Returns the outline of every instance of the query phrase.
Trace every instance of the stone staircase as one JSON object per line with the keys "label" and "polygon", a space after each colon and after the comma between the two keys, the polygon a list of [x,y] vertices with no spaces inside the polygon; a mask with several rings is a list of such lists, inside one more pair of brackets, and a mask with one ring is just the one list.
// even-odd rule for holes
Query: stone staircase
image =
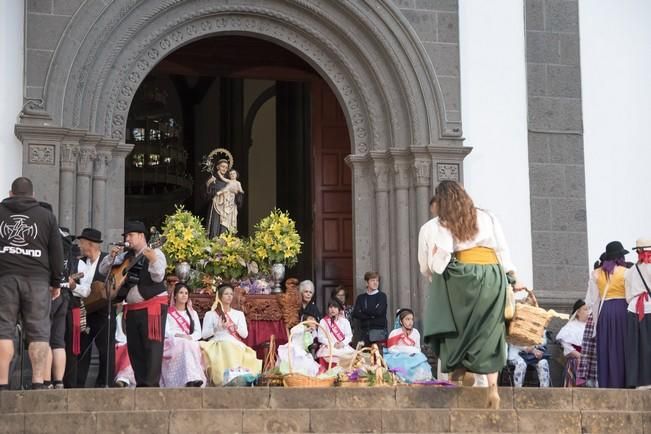
{"label": "stone staircase", "polygon": [[290,432],[344,433],[363,432],[419,433],[479,432],[536,433],[651,433],[651,391],[590,389],[501,389],[502,410],[494,411],[484,409],[486,389],[472,388],[444,389],[428,387],[399,386],[380,388],[330,388],[324,389],[258,388],[156,389],[86,389],[39,391],[0,391],[0,433],[161,433],[180,434]]}

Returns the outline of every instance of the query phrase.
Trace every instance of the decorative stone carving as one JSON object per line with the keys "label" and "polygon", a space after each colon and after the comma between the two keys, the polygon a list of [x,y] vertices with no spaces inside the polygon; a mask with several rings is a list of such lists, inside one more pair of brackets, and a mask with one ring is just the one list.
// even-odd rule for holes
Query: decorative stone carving
{"label": "decorative stone carving", "polygon": [[103,151],[99,151],[96,155],[94,162],[94,178],[99,179],[106,180],[107,174],[108,166],[111,160],[112,156],[110,152]]}
{"label": "decorative stone carving", "polygon": [[78,154],[78,146],[74,144],[62,144],[60,148],[60,153],[61,171],[64,172],[65,171],[74,172],[77,160]]}
{"label": "decorative stone carving", "polygon": [[93,162],[96,157],[96,152],[94,147],[82,146],[79,150],[79,157],[77,167],[78,175],[85,176],[91,176],[93,172]]}
{"label": "decorative stone carving", "polygon": [[437,177],[438,181],[450,180],[453,181],[460,181],[459,170],[459,164],[451,163],[437,163]]}
{"label": "decorative stone carving", "polygon": [[428,187],[430,184],[430,170],[431,164],[429,159],[419,158],[414,159],[414,170],[415,182],[416,186]]}
{"label": "decorative stone carving", "polygon": [[29,160],[28,160],[30,164],[45,165],[55,165],[55,146],[51,145],[29,144],[28,150]]}
{"label": "decorative stone carving", "polygon": [[396,189],[405,189],[409,188],[411,175],[410,166],[409,161],[404,159],[394,160],[394,180]]}
{"label": "decorative stone carving", "polygon": [[381,192],[388,192],[390,187],[389,181],[391,168],[389,164],[386,160],[375,159],[373,167],[375,176],[375,181],[376,191]]}

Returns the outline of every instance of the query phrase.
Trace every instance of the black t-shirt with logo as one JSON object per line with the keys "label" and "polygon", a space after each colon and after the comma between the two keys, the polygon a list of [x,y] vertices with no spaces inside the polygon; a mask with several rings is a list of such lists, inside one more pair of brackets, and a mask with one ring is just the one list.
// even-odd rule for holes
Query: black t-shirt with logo
{"label": "black t-shirt with logo", "polygon": [[61,273],[63,269],[63,254],[62,241],[55,216],[48,210],[44,208],[32,197],[14,196],[3,200],[0,204],[0,275],[17,275],[27,277],[41,277],[48,280],[50,286],[58,287],[60,283]]}

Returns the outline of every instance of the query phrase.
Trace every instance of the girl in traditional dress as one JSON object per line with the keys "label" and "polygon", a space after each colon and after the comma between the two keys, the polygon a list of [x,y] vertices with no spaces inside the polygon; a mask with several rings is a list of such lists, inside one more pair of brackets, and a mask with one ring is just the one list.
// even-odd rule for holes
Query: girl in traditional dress
{"label": "girl in traditional dress", "polygon": [[206,381],[202,359],[201,349],[198,341],[201,339],[200,321],[197,313],[188,305],[189,293],[187,286],[183,283],[179,283],[174,287],[173,304],[168,309],[165,334],[165,339],[160,383],[162,387],[205,387]]}
{"label": "girl in traditional dress", "polygon": [[583,336],[585,331],[589,310],[584,301],[580,299],[575,302],[570,319],[561,329],[556,336],[556,340],[562,345],[564,355],[566,358],[566,362],[564,370],[564,387],[576,387],[577,371],[581,357]]}
{"label": "girl in traditional dress", "polygon": [[628,302],[627,337],[625,344],[626,354],[626,387],[647,388],[651,387],[651,238],[643,238],[637,240],[635,249],[638,255],[638,263],[625,273],[626,298]]}
{"label": "girl in traditional dress", "polygon": [[278,347],[278,357],[277,366],[283,374],[290,373],[289,362],[289,358],[292,357],[292,367],[291,372],[298,373],[309,376],[315,376],[319,374],[320,366],[314,359],[310,351],[317,335],[316,330],[316,323],[319,313],[315,305],[307,304],[300,321],[312,321],[315,323],[307,325],[299,323],[291,329],[291,342]]}
{"label": "girl in traditional dress", "polygon": [[625,388],[625,343],[627,339],[627,310],[628,304],[625,298],[625,281],[624,276],[627,269],[624,257],[628,253],[619,241],[612,241],[606,247],[606,251],[601,255],[599,267],[595,269],[591,275],[585,300],[591,309],[595,326],[598,388]]}
{"label": "girl in traditional dress", "polygon": [[356,351],[349,345],[353,336],[351,327],[349,321],[341,314],[342,310],[342,305],[337,299],[331,299],[327,305],[328,315],[319,321],[322,328],[319,328],[317,337],[320,345],[319,349],[316,354],[322,365],[327,368],[330,357],[329,358],[330,351],[328,345],[328,338],[324,329],[327,330],[333,342],[332,355],[332,367],[336,366],[342,360],[350,360]]}
{"label": "girl in traditional dress", "polygon": [[396,317],[398,322],[397,326],[389,335],[387,342],[387,349],[384,356],[385,361],[389,369],[395,372],[404,382],[411,383],[432,380],[432,372],[426,356],[421,352],[420,339],[420,334],[418,330],[414,328],[414,314],[412,309],[404,308],[397,311]]}
{"label": "girl in traditional dress", "polygon": [[500,400],[497,387],[498,372],[506,365],[506,351],[504,311],[506,299],[506,289],[509,279],[517,289],[524,286],[515,280],[515,271],[501,226],[495,217],[485,210],[475,208],[471,198],[457,182],[443,181],[437,186],[432,203],[432,213],[437,216],[422,226],[419,235],[419,262],[421,272],[432,281],[427,307],[424,311],[424,335],[432,343],[434,351],[439,355],[442,372],[452,372],[451,380],[458,382],[466,372],[487,374],[488,384],[487,406],[498,409]]}
{"label": "girl in traditional dress", "polygon": [[227,284],[221,284],[218,289],[216,300],[210,311],[205,314],[201,336],[205,339],[210,339],[209,342],[200,342],[203,353],[208,375],[213,385],[222,385],[224,373],[227,369],[242,368],[247,369],[253,374],[260,374],[262,366],[262,361],[257,359],[255,351],[247,346],[244,341],[248,335],[247,323],[244,315],[241,311],[231,308],[233,297],[233,288]]}

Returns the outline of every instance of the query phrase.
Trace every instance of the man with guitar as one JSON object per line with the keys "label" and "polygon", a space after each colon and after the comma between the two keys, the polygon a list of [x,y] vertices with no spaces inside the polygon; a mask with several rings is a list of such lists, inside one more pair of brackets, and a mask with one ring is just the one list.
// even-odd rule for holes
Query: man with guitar
{"label": "man with guitar", "polygon": [[165,282],[166,258],[160,249],[147,244],[145,224],[136,220],[125,223],[124,235],[124,246],[125,252],[121,252],[122,247],[115,246],[100,265],[100,272],[113,274],[108,280],[110,287],[105,289],[109,295],[117,290],[117,300],[126,299],[127,304],[123,307],[126,321],[127,348],[138,387],[158,387],[161,374],[164,338],[168,299]]}
{"label": "man with guitar", "polygon": [[[69,343],[69,358],[73,361],[67,364],[67,370],[65,379],[66,387],[85,387],[90,364],[93,341],[99,353],[99,372],[94,387],[104,387],[107,368],[111,382],[113,378],[115,354],[115,308],[111,309],[111,340],[107,343],[108,309],[105,303],[99,303],[94,310],[88,310],[84,302],[91,292],[91,286],[94,281],[103,281],[105,276],[100,273],[98,265],[107,254],[101,251],[102,235],[99,230],[92,228],[85,228],[77,238],[82,257],[78,261],[76,273],[84,273],[78,283],[73,279],[69,279],[69,288],[72,293],[72,301],[68,333]],[[82,329],[83,316],[86,317],[86,330]]]}

